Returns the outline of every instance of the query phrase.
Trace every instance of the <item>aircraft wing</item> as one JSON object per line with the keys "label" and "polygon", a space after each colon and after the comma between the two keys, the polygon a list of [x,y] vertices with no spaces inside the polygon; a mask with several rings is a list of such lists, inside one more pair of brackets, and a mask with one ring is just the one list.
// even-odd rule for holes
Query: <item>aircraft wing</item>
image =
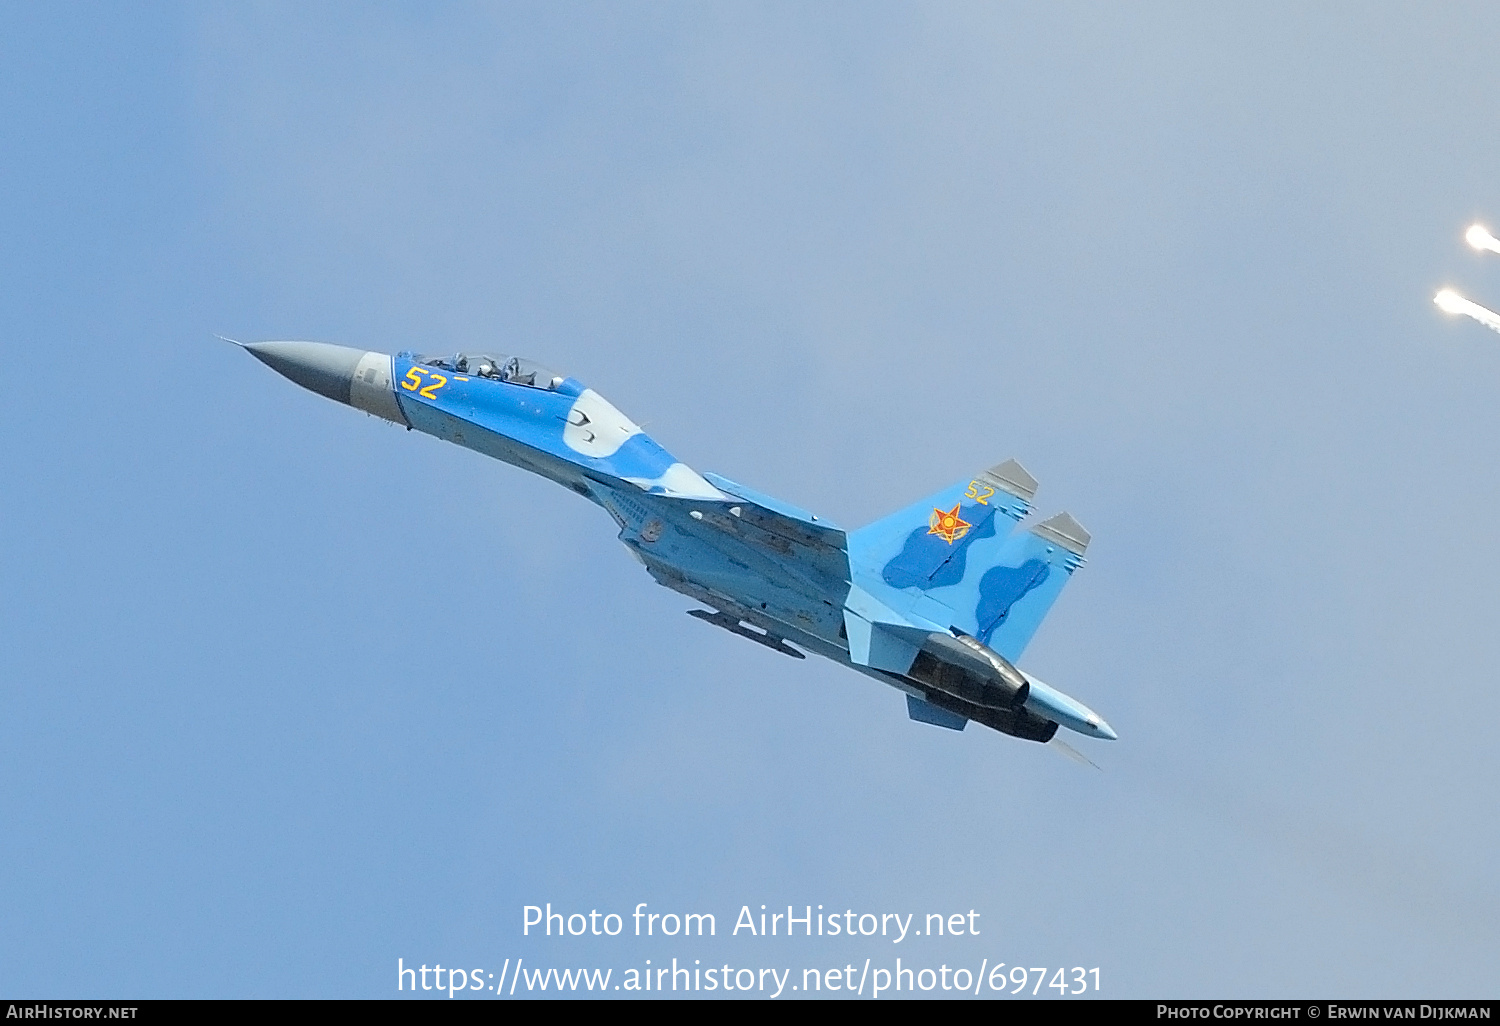
{"label": "aircraft wing", "polygon": [[783,555],[795,558],[796,563],[810,571],[818,587],[841,601],[850,580],[847,535],[836,525],[809,512],[712,473],[702,476],[732,499],[715,505],[721,507],[720,514],[733,518],[730,522],[738,532]]}
{"label": "aircraft wing", "polygon": [[811,546],[821,546],[841,551],[848,550],[845,531],[807,511],[729,480],[717,474],[708,473],[703,475],[711,484],[723,491],[744,501],[741,516],[799,543]]}

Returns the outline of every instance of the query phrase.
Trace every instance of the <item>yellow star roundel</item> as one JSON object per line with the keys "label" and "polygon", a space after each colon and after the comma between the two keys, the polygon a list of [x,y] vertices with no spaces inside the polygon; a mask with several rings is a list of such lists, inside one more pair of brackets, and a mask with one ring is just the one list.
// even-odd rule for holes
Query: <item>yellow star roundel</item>
{"label": "yellow star roundel", "polygon": [[934,508],[930,520],[930,527],[929,534],[938,535],[950,544],[967,533],[972,525],[964,521],[958,516],[960,505],[956,503],[952,510],[946,511]]}

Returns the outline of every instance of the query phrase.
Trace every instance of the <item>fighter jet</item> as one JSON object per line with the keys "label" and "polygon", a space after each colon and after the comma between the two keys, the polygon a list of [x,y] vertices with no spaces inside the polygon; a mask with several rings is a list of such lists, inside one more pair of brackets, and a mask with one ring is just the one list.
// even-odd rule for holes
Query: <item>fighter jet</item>
{"label": "fighter jet", "polygon": [[313,392],[405,427],[441,438],[555,481],[603,508],[619,526],[619,539],[657,582],[702,604],[688,614],[798,660],[810,652],[849,666],[904,693],[912,720],[960,731],[971,720],[1017,738],[1047,743],[1062,725],[1090,737],[1114,740],[1117,735],[1098,714],[1014,665],[1082,558],[1091,536],[1066,512],[1023,529],[1038,482],[1013,459],[992,467],[852,533],[814,514],[714,474],[700,474],[679,461],[594,390],[526,359],[485,353],[426,356],[407,351],[391,355],[316,341],[236,343],[267,366]]}

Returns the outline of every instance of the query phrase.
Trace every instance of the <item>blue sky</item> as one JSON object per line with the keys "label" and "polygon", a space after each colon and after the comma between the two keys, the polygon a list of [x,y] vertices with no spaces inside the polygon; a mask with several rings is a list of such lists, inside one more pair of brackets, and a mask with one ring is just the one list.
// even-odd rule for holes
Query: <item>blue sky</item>
{"label": "blue sky", "polygon": [[[0,991],[17,996],[390,996],[397,963],[637,966],[674,957],[799,967],[903,954],[926,963],[1100,966],[1105,996],[1492,995],[1500,934],[1494,863],[1500,541],[1485,520],[1500,498],[1500,350],[1491,334],[1433,311],[1437,286],[1500,302],[1500,269],[1462,246],[1465,225],[1500,214],[1492,6],[1016,6],[856,4],[9,6],[0,11],[0,341],[7,365],[0,492]],[[1088,746],[1102,773],[975,727],[959,735],[907,721],[901,695],[820,659],[798,664],[693,620],[626,555],[602,512],[549,483],[303,393],[211,336],[315,338],[377,350],[483,348],[523,353],[589,382],[683,459],[856,527],[1011,455],[1040,478],[1039,513],[1068,508],[1095,542],[1022,664],[1105,714],[1122,740]],[[981,914],[988,933],[898,950],[869,942],[522,938],[522,905],[715,912],[724,933],[742,904]]]}

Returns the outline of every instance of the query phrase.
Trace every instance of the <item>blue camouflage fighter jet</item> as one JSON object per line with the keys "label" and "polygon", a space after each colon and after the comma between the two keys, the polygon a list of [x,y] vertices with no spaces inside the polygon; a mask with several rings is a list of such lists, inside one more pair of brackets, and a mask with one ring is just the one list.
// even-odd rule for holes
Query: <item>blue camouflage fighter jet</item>
{"label": "blue camouflage fighter jet", "polygon": [[857,531],[847,532],[818,516],[713,474],[700,474],[679,461],[595,391],[525,359],[476,352],[434,357],[407,352],[391,355],[320,342],[269,341],[239,345],[269,367],[309,390],[400,425],[436,436],[551,479],[601,506],[619,524],[619,538],[657,582],[704,605],[688,614],[791,657],[804,658],[804,650],[838,661],[904,692],[911,719],[960,731],[971,720],[1018,738],[1047,743],[1061,725],[1091,737],[1113,740],[1117,735],[1097,713],[1017,668],[1015,663],[1082,558],[1091,536],[1066,512],[1020,530],[1038,483],[1015,461],[1004,462]]}

